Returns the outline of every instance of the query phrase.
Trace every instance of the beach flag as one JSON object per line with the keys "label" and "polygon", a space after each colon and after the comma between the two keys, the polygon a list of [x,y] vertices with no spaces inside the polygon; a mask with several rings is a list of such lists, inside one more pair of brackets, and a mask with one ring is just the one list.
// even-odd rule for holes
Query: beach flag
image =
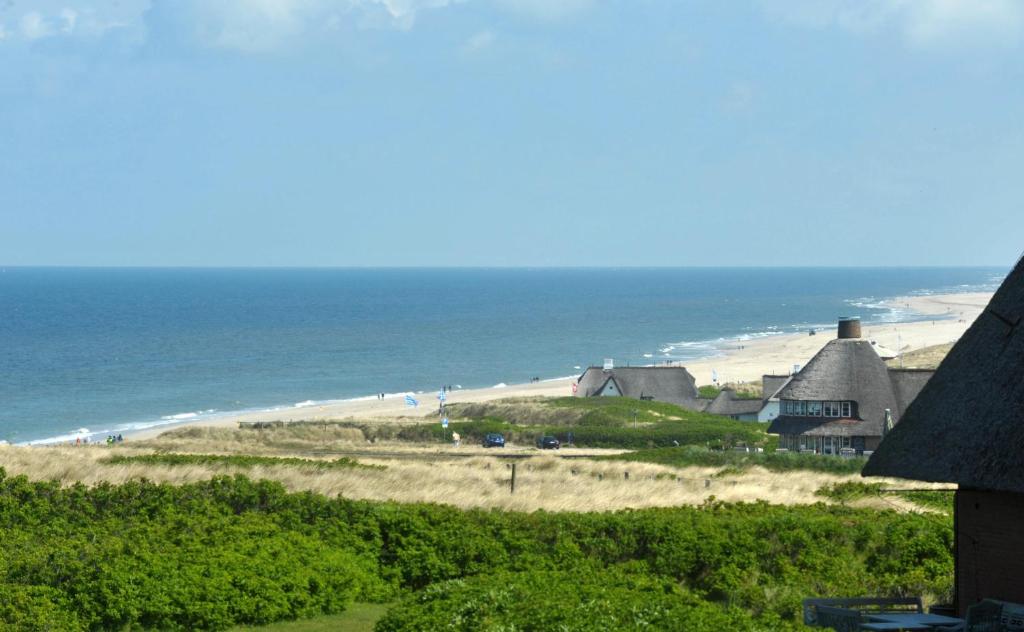
{"label": "beach flag", "polygon": [[717,370],[713,369],[712,372],[712,381],[715,383],[719,382],[718,381],[718,374]]}
{"label": "beach flag", "polygon": [[405,402],[407,406],[412,407],[417,407],[418,405],[418,401],[410,395],[406,395],[405,398]]}

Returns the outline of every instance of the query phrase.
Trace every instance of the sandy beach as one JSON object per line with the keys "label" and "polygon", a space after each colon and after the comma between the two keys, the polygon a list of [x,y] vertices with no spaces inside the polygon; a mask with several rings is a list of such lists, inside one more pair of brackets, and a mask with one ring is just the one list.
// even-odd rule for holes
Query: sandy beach
{"label": "sandy beach", "polygon": [[[958,294],[900,297],[887,303],[888,307],[937,318],[918,322],[864,324],[863,337],[891,350],[905,352],[956,341],[979,315],[991,298],[991,293],[963,293]],[[756,381],[764,374],[789,374],[796,365],[804,365],[835,333],[834,329],[819,330],[814,336],[805,333],[771,336],[753,340],[735,340],[722,342],[719,356],[684,363],[700,385],[712,383],[712,371],[717,371],[720,382]],[[127,439],[149,439],[175,426],[198,425],[235,427],[239,422],[385,418],[407,417],[411,418],[434,417],[437,407],[436,392],[418,394],[419,408],[408,407],[401,395],[380,400],[373,398],[354,401],[342,401],[321,405],[234,414],[171,426],[162,426],[131,433]],[[495,388],[453,390],[448,397],[448,403],[471,403],[511,397],[569,396],[575,377]]]}

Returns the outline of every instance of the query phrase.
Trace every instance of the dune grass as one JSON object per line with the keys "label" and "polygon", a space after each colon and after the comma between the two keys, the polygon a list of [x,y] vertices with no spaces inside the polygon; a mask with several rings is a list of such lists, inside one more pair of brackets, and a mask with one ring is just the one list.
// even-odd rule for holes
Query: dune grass
{"label": "dune grass", "polygon": [[[902,359],[902,368],[934,369],[938,367],[952,348],[954,343],[945,343],[926,347],[904,353]],[[895,358],[887,361],[887,365],[892,368],[897,368],[901,367],[900,358]]]}
{"label": "dune grass", "polygon": [[731,502],[762,500],[778,504],[812,504],[829,500],[815,493],[824,486],[859,480],[859,475],[805,470],[773,471],[756,465],[740,470],[727,467],[690,465],[685,467],[635,461],[592,459],[563,459],[548,453],[516,462],[516,493],[510,491],[512,462],[491,456],[454,458],[437,455],[430,459],[362,458],[360,463],[371,467],[310,467],[305,459],[274,459],[233,466],[231,459],[185,458],[168,465],[168,456],[117,448],[118,455],[111,455],[111,448],[98,447],[6,448],[0,450],[0,465],[13,475],[23,474],[34,480],[55,480],[67,485],[78,481],[91,486],[105,482],[117,484],[143,479],[176,484],[197,483],[221,475],[242,474],[254,479],[280,482],[288,491],[309,491],[330,497],[448,504],[462,508],[492,508],[521,511],[610,511],[619,509],[703,504],[711,498]]}
{"label": "dune grass", "polygon": [[353,459],[345,457],[329,460],[323,460],[288,457],[274,457],[249,455],[185,454],[159,452],[150,454],[136,454],[132,455],[120,454],[111,455],[100,460],[102,464],[121,465],[137,463],[142,464],[176,466],[201,465],[223,465],[241,468],[250,468],[258,466],[288,466],[321,470],[339,468],[373,468],[384,469],[379,465],[371,466],[362,464]]}
{"label": "dune grass", "polygon": [[777,453],[773,451],[757,452],[740,452],[728,450],[710,450],[701,446],[682,446],[676,447],[641,450],[603,457],[607,459],[615,460],[656,463],[678,467],[698,466],[728,468],[735,471],[743,471],[758,467],[777,472],[798,471],[826,472],[841,475],[859,474],[866,462],[864,458],[840,458],[831,456],[788,453]]}

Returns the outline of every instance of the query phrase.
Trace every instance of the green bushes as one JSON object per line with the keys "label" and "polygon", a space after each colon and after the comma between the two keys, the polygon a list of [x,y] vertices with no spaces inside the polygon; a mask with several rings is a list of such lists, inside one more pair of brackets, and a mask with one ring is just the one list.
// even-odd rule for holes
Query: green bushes
{"label": "green bushes", "polygon": [[746,610],[736,607],[723,607],[705,601],[666,578],[613,569],[583,573],[560,571],[497,574],[443,582],[411,596],[389,611],[376,627],[379,632],[397,632],[403,630],[462,630],[467,632],[509,630],[551,630],[580,631],[657,630],[699,632],[758,630],[784,631],[798,629],[793,625],[768,616],[757,622]]}
{"label": "green bushes", "polygon": [[[641,449],[681,445],[735,445],[741,443],[757,444],[766,440],[766,434],[755,424],[714,417],[712,421],[661,421],[638,427],[604,426],[548,426],[544,425],[518,426],[490,420],[451,423],[447,432],[448,437],[452,431],[460,433],[464,440],[475,442],[481,440],[487,433],[494,432],[502,433],[511,442],[521,444],[532,444],[539,436],[552,435],[566,443],[571,432],[573,444],[579,447]],[[430,438],[441,440],[443,431],[439,424],[431,424],[428,428]],[[399,433],[399,438],[411,437],[418,430],[414,427],[407,427],[404,433]]]}
{"label": "green bushes", "polygon": [[861,471],[866,460],[862,458],[842,458],[831,456],[772,452],[770,445],[762,452],[739,452],[728,450],[710,450],[700,446],[685,446],[680,447],[643,450],[634,452],[604,457],[606,459],[657,463],[678,467],[694,466],[727,467],[737,470],[758,466],[774,471],[810,470],[840,474],[855,474]]}
{"label": "green bushes", "polygon": [[830,506],[785,507],[759,503],[580,514],[517,513],[331,499],[309,493],[289,494],[277,483],[225,477],[179,487],[141,482],[90,488],[7,478],[0,475],[0,629],[210,629],[340,612],[350,600],[381,602],[405,595],[401,605],[381,623],[381,630],[433,629],[459,611],[455,629],[544,629],[561,626],[574,630],[591,619],[606,629],[673,627],[675,619],[691,623],[683,629],[783,630],[796,624],[801,597],[848,594],[896,595],[949,592],[952,573],[950,518]]}

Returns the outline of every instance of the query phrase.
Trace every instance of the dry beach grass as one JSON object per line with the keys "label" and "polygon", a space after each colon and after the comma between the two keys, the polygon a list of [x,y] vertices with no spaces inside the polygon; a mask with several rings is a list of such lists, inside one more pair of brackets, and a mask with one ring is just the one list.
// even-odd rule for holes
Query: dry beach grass
{"label": "dry beach grass", "polygon": [[[604,511],[631,508],[701,504],[711,497],[730,502],[766,501],[779,504],[808,504],[824,501],[815,491],[838,482],[861,480],[859,476],[802,471],[774,472],[758,468],[737,472],[707,467],[678,468],[646,463],[568,459],[546,454],[517,461],[516,492],[510,494],[511,462],[494,456],[455,458],[438,455],[431,459],[365,458],[359,462],[385,468],[318,468],[290,464],[243,467],[224,464],[169,465],[136,463],[112,464],[103,462],[112,454],[127,455],[153,453],[136,447],[27,448],[9,447],[0,450],[0,465],[11,475],[23,474],[34,480],[57,480],[67,484],[79,481],[90,486],[102,482],[118,483],[141,479],[178,484],[207,480],[216,475],[243,474],[252,478],[278,481],[288,489],[358,499],[440,503],[466,508],[497,508],[521,511]],[[865,498],[856,504],[901,510],[917,510],[912,503],[896,498],[883,500]],[[897,487],[907,483],[887,481]]]}

